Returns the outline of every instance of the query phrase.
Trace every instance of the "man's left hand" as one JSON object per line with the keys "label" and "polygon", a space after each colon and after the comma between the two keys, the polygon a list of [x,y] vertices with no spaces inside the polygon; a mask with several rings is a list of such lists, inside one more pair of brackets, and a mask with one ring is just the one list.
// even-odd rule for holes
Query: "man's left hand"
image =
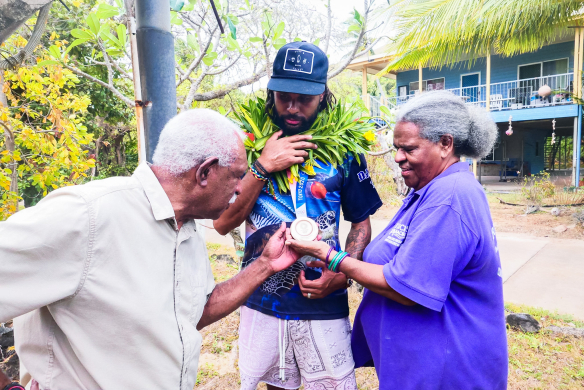
{"label": "man's left hand", "polygon": [[308,293],[310,293],[310,299],[318,299],[323,298],[335,291],[346,287],[347,283],[347,279],[344,274],[331,271],[327,268],[324,262],[319,261],[306,262],[308,267],[322,268],[322,273],[321,277],[315,280],[307,280],[304,271],[302,271],[298,280],[300,289],[305,297],[308,297]]}
{"label": "man's left hand", "polygon": [[276,273],[287,268],[296,262],[301,256],[293,249],[289,245],[285,245],[286,239],[286,224],[284,221],[281,226],[270,239],[266,245],[261,256],[262,260],[267,262],[272,273]]}

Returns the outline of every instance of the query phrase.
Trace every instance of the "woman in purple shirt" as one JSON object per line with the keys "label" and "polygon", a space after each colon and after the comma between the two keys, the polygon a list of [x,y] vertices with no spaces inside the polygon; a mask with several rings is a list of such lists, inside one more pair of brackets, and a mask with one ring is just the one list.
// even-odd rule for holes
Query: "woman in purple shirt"
{"label": "woman in purple shirt", "polygon": [[402,206],[385,230],[374,239],[365,250],[363,261],[339,255],[325,243],[296,241],[288,235],[288,244],[299,253],[325,260],[312,262],[309,266],[328,267],[344,273],[364,286],[365,292],[356,316],[352,337],[352,350],[356,366],[375,366],[381,390],[398,389],[479,389],[492,390],[505,389],[507,382],[507,348],[500,262],[495,234],[488,204],[483,189],[469,170],[468,162],[460,162],[461,155],[480,159],[491,151],[497,137],[497,127],[484,109],[465,105],[461,99],[448,91],[426,92],[400,107],[394,131],[395,160],[399,163],[405,182],[411,189]]}

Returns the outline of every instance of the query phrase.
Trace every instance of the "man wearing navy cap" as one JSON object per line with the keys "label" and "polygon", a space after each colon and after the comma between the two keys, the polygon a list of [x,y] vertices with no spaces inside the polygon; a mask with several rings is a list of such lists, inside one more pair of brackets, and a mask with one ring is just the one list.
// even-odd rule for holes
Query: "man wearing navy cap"
{"label": "man wearing navy cap", "polygon": [[[302,164],[308,156],[306,149],[316,148],[315,144],[309,142],[311,136],[301,134],[310,128],[321,111],[332,107],[337,102],[327,86],[328,58],[317,46],[306,42],[293,42],[282,47],[278,52],[273,65],[273,73],[269,82],[265,109],[273,121],[281,130],[269,139],[254,166],[259,175],[246,175],[242,183],[242,191],[235,203],[213,224],[219,233],[224,234],[246,221],[246,244],[242,267],[247,266],[259,257],[264,246],[283,221],[289,225],[298,217],[309,217],[318,224],[322,239],[340,250],[338,230],[342,210],[345,219],[352,223],[345,250],[360,259],[371,235],[370,217],[382,204],[370,178],[364,157],[359,164],[351,155],[347,155],[343,164],[336,167],[319,161],[320,167],[314,167],[315,176],[300,172],[300,180],[292,185],[290,192],[281,194],[274,179],[275,195],[271,196],[266,185],[272,173],[285,170],[295,164]],[[255,390],[259,382],[265,382],[269,389],[298,389],[302,383],[305,389],[357,389],[350,340],[351,328],[348,316],[349,312],[347,288],[350,283],[342,273],[337,274],[327,269],[310,268],[311,257],[304,257],[287,269],[272,276],[258,288],[241,308],[240,336],[239,341],[240,355],[239,362],[242,390]]]}

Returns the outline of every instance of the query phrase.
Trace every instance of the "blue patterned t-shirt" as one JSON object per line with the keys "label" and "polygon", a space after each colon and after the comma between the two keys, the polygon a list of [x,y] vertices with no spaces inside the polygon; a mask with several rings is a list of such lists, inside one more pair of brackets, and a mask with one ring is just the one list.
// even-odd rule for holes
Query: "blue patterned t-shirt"
{"label": "blue patterned t-shirt", "polygon": [[[310,176],[301,171],[298,185],[296,207],[305,207],[306,215],[318,224],[323,241],[340,250],[338,231],[341,209],[346,220],[355,223],[362,222],[383,205],[370,177],[364,156],[360,156],[360,165],[353,156],[348,155],[343,164],[336,167],[318,161],[320,167],[314,166],[315,176]],[[308,299],[303,296],[297,282],[300,273],[303,269],[308,280],[318,279],[321,274],[321,269],[307,268],[305,263],[312,258],[305,256],[290,267],[270,277],[252,294],[245,304],[249,308],[284,319],[322,320],[343,318],[349,315],[348,298],[346,289],[339,289],[323,299]],[[289,227],[296,218],[296,209],[291,194],[281,194],[273,180],[275,190],[275,197],[269,194],[266,186],[258,198],[246,222],[246,242],[243,267],[248,265],[260,256],[267,242],[284,221]]]}

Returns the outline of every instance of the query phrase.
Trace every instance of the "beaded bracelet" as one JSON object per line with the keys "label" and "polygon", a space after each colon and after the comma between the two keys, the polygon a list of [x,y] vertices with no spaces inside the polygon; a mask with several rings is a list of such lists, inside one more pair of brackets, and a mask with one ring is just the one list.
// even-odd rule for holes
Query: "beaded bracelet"
{"label": "beaded bracelet", "polygon": [[263,181],[265,182],[269,180],[269,178],[261,174],[254,165],[253,165],[249,167],[249,169],[253,176],[258,180]]}

